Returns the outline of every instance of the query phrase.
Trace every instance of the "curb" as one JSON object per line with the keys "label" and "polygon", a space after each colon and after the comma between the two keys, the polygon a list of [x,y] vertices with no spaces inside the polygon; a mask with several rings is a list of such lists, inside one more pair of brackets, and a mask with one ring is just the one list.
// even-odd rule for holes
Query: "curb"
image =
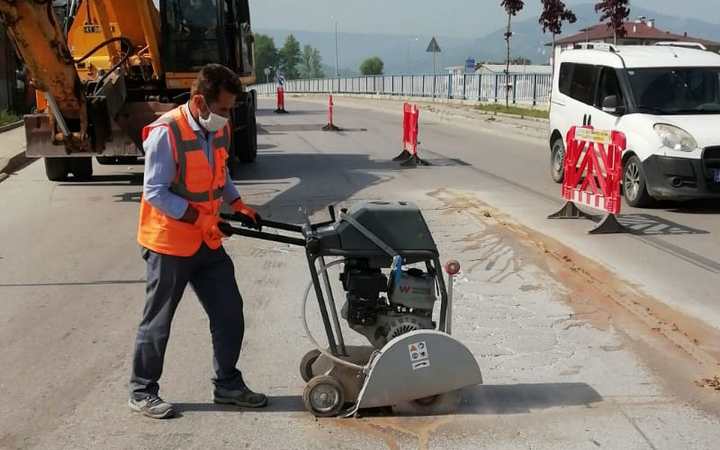
{"label": "curb", "polygon": [[[487,111],[475,108],[469,110],[465,110],[451,106],[445,110],[453,111],[453,109],[458,111],[481,116],[483,118],[492,117],[496,117],[530,123],[536,125],[543,125],[547,126],[549,123],[549,119],[524,116],[492,111]],[[430,106],[431,108],[438,103],[426,103],[418,102],[422,105]],[[469,115],[455,114],[470,119]],[[441,112],[438,108],[435,112]]]}
{"label": "curb", "polygon": [[0,126],[0,133],[1,133],[15,129],[21,127],[24,123],[23,119],[15,122],[6,125]]}
{"label": "curb", "polygon": [[[487,117],[499,117],[532,123],[536,125],[540,124],[545,125],[549,124],[549,119],[524,116],[491,111],[486,111],[479,109],[473,107],[479,103],[467,101],[432,101],[425,97],[390,96],[363,94],[354,94],[337,93],[332,95],[339,97],[355,98],[362,99],[375,99],[398,102],[405,101],[413,101],[422,105],[442,107],[449,109],[456,109],[463,111],[460,107],[465,106],[473,109],[465,111],[469,113]],[[331,94],[317,93],[287,93],[287,95],[298,98],[307,97],[320,97]],[[267,97],[273,97],[272,95],[258,94]]]}
{"label": "curb", "polygon": [[[512,119],[524,121],[537,123],[546,125],[549,124],[549,119],[535,117],[531,117],[522,115],[515,115],[506,113],[491,111],[482,110],[482,109],[473,108],[470,112],[476,114],[486,116],[494,116]],[[431,106],[434,103],[430,103]]]}
{"label": "curb", "polygon": [[[549,120],[538,118],[530,118],[507,114],[482,111],[474,108],[470,109],[463,109],[448,103],[430,102],[426,102],[418,101],[419,105],[441,120],[459,119],[461,123],[454,122],[455,125],[463,127],[475,127],[479,123],[491,120],[497,120],[497,123],[504,127],[519,127],[526,130],[520,133],[525,137],[535,140],[539,139],[545,141]],[[401,101],[412,100],[412,98],[397,96],[389,98],[365,95],[356,95],[340,94],[338,98],[344,97],[351,99],[378,99],[384,102],[398,103]],[[298,98],[303,98],[314,101],[320,98],[325,94],[313,93],[295,93],[291,96]]]}

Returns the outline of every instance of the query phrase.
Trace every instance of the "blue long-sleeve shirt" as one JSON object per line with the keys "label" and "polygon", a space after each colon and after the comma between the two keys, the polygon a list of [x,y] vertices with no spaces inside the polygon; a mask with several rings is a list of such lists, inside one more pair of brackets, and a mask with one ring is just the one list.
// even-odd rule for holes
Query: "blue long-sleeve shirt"
{"label": "blue long-sleeve shirt", "polygon": [[[186,212],[188,205],[188,201],[170,191],[170,187],[176,176],[176,164],[173,155],[168,127],[156,127],[150,133],[143,143],[145,155],[144,181],[143,192],[144,198],[153,206],[174,219],[180,219]],[[187,105],[183,105],[184,112],[192,129],[196,132],[198,136],[211,167],[214,167],[214,155],[212,149],[212,134],[207,134],[200,127],[189,112]],[[241,196],[233,183],[228,169],[226,171],[226,181],[224,187],[223,198],[229,204]]]}

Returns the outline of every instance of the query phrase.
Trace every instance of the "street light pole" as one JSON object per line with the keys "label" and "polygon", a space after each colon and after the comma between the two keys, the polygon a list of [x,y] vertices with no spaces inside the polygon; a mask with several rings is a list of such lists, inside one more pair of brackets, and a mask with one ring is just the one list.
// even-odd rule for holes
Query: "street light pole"
{"label": "street light pole", "polygon": [[336,65],[336,77],[339,77],[339,54],[338,33],[338,24],[339,23],[335,22],[335,35]]}
{"label": "street light pole", "polygon": [[408,39],[406,43],[407,47],[406,58],[406,73],[409,74],[410,70],[410,39]]}
{"label": "street light pole", "polygon": [[410,74],[410,44],[419,40],[418,36],[413,38],[407,38],[406,45],[406,51],[407,49],[406,56],[406,74]]}
{"label": "street light pole", "polygon": [[411,43],[413,43],[419,41],[419,37],[416,37],[412,38],[407,38],[406,45],[406,51],[407,49],[406,56],[406,70],[407,74],[410,74],[411,70],[410,69],[410,47]]}

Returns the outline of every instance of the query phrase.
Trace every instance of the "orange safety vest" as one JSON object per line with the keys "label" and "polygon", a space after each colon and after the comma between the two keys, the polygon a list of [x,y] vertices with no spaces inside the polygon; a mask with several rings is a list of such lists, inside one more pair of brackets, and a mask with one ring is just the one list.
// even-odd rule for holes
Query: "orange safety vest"
{"label": "orange safety vest", "polygon": [[[143,141],[155,127],[164,127],[168,129],[176,167],[176,176],[170,188],[171,192],[185,199],[202,214],[219,215],[226,178],[226,161],[228,157],[229,137],[229,125],[213,134],[212,147],[214,158],[214,171],[210,165],[198,136],[189,124],[186,109],[179,107],[166,113],[143,129]],[[174,219],[151,205],[143,196],[141,200],[139,224],[137,240],[142,246],[158,253],[184,257],[191,256],[198,251],[203,241],[212,249],[220,248],[221,240],[207,240],[198,226]]]}

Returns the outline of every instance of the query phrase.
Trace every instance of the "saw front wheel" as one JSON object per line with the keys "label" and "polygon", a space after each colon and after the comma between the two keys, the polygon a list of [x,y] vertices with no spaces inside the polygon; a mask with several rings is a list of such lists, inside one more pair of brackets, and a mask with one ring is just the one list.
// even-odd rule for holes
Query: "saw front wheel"
{"label": "saw front wheel", "polygon": [[460,390],[453,391],[397,404],[392,407],[394,415],[415,415],[420,416],[452,414],[459,409],[462,399]]}
{"label": "saw front wheel", "polygon": [[313,377],[312,366],[317,359],[321,354],[320,350],[315,349],[306,353],[301,360],[300,365],[300,373],[302,378],[305,383],[309,382]]}
{"label": "saw front wheel", "polygon": [[306,386],[303,393],[303,401],[307,410],[317,417],[333,417],[338,415],[344,406],[344,389],[338,380],[330,376],[325,375],[321,375],[311,379]]}

